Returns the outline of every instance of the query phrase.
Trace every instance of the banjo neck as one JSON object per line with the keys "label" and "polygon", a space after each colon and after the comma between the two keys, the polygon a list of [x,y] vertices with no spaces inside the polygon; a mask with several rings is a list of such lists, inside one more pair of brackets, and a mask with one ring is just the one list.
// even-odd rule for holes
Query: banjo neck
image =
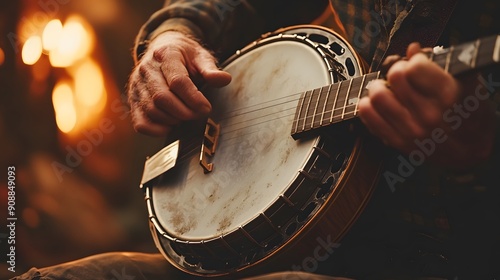
{"label": "banjo neck", "polygon": [[[370,82],[383,76],[382,71],[374,72],[326,86],[302,92],[296,110],[292,126],[291,134],[294,139],[298,139],[309,132],[357,117],[358,113],[358,105],[361,98],[367,95],[367,91],[366,87]],[[500,61],[500,35],[493,36],[441,50],[436,53],[429,54],[429,58],[447,72],[455,76],[477,69],[489,66]]]}

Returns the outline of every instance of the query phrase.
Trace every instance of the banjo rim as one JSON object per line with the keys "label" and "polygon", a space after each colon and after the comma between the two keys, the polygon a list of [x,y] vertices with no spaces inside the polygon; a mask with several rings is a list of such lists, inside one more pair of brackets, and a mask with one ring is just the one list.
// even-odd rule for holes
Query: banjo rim
{"label": "banjo rim", "polygon": [[[149,216],[150,220],[150,228],[156,245],[169,262],[177,268],[190,274],[202,276],[221,276],[238,271],[245,270],[250,267],[254,267],[278,255],[282,249],[298,242],[317,225],[322,217],[328,214],[328,210],[335,202],[338,197],[337,187],[341,189],[346,186],[345,177],[348,177],[350,172],[342,172],[337,179],[338,184],[334,187],[325,199],[323,203],[318,207],[314,211],[294,233],[280,244],[256,260],[251,262],[226,271],[208,270],[201,269],[184,264],[171,254],[176,254],[174,248],[165,248],[163,242],[162,238],[166,239],[167,243],[176,243],[181,242],[187,244],[199,243],[202,244],[218,239],[219,237],[213,239],[185,240],[170,236],[156,218],[156,214],[152,202],[152,186],[146,186],[145,190]],[[295,35],[287,36],[285,34],[306,29],[320,30],[322,32],[327,32],[343,40],[342,37],[332,30],[323,27],[308,25],[299,25],[281,29],[269,34],[265,37],[250,44],[226,60],[222,65],[222,69],[243,55],[263,45],[278,41],[287,40],[296,40],[305,41],[312,47],[317,47],[317,44],[307,38]],[[352,147],[351,155],[345,162],[343,171],[351,170],[360,152],[361,140],[358,137]],[[353,214],[348,226],[343,229],[338,235],[338,238],[342,237],[357,217],[364,207],[369,198],[371,191],[365,197],[360,208]],[[350,45],[344,40],[349,52],[354,57],[360,76],[364,71],[364,65],[359,57]],[[304,166],[308,164],[317,147],[322,143],[322,136],[317,136],[313,142],[312,147],[304,163]],[[220,238],[229,235],[243,227],[238,228],[235,228],[224,234]],[[330,78],[332,84],[335,80],[332,71],[330,71]],[[284,193],[291,186],[286,186]],[[295,181],[297,179],[292,179],[291,182]]]}

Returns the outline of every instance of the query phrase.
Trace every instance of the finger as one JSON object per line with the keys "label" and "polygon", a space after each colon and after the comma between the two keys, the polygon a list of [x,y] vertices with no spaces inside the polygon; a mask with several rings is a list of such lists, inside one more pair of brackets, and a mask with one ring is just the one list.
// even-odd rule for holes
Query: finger
{"label": "finger", "polygon": [[425,127],[434,127],[440,124],[442,120],[442,111],[435,100],[427,93],[423,93],[414,88],[413,84],[410,84],[408,75],[409,61],[401,61],[394,64],[392,68],[389,71],[387,78],[392,91],[399,102],[404,105],[419,122],[419,123]]}
{"label": "finger", "polygon": [[384,61],[381,67],[381,69],[382,73],[387,74],[388,70],[398,61],[402,59],[401,56],[397,55],[389,55]]}
{"label": "finger", "polygon": [[[200,116],[208,114],[211,110],[211,106],[209,102],[194,84],[186,67],[186,59],[180,51],[172,50],[173,51],[166,52],[161,55],[157,54],[155,59],[161,62],[161,69],[165,78],[168,88],[196,115]],[[174,102],[174,98],[169,98],[167,102]]]}
{"label": "finger", "polygon": [[[143,106],[145,111],[150,113],[154,120],[160,120],[164,117],[160,116],[174,116],[178,119],[183,120],[190,120],[198,117],[198,113],[195,112],[190,108],[176,95],[171,91],[170,91],[162,72],[154,68],[150,69],[149,70],[147,66],[140,68],[141,76],[143,76],[144,82],[148,96],[142,99],[147,102],[147,106]],[[163,111],[163,115],[156,109]]]}
{"label": "finger", "polygon": [[420,53],[432,53],[433,49],[431,48],[422,48],[420,44],[418,42],[414,42],[409,45],[406,53],[407,57],[407,58],[411,58],[414,55]]}
{"label": "finger", "polygon": [[141,109],[144,113],[144,115],[148,117],[152,122],[169,126],[175,125],[181,122],[182,120],[177,117],[173,117],[178,115],[168,113],[163,110],[159,109],[153,102],[147,102],[149,103],[144,103]]}
{"label": "finger", "polygon": [[231,80],[231,75],[227,72],[221,70],[217,67],[215,59],[208,51],[204,50],[199,50],[195,55],[193,60],[193,64],[196,69],[201,75],[202,79],[209,85],[215,87],[221,87],[225,86],[229,84]]}
{"label": "finger", "polygon": [[408,58],[410,58],[414,55],[421,52],[423,50],[418,42],[413,42],[408,46],[406,54]]}
{"label": "finger", "polygon": [[137,107],[139,104],[132,104],[131,116],[134,129],[138,132],[141,133],[152,136],[165,136],[170,132],[172,128],[163,124],[156,123],[152,121],[149,117],[147,117],[141,109]]}
{"label": "finger", "polygon": [[458,91],[458,85],[452,76],[448,74],[440,67],[436,64],[432,62],[423,54],[419,53],[414,55],[406,64],[405,75],[410,85],[417,91],[424,95],[437,101],[443,108],[447,108],[453,104],[456,100]]}
{"label": "finger", "polygon": [[459,89],[458,83],[451,75],[447,73],[439,66],[431,61],[423,54],[416,54],[409,62],[409,70],[408,77],[410,82],[414,88],[421,92],[428,92],[439,101],[443,108],[447,108],[456,102]]}
{"label": "finger", "polygon": [[[141,102],[141,109],[147,112],[153,112],[151,116],[154,120],[158,119],[159,122],[162,119],[161,114],[153,111],[153,106],[161,110],[166,114],[173,114],[182,119],[187,119],[192,118],[195,114],[181,101],[169,91],[164,77],[156,65],[152,65],[152,63],[143,63],[136,69],[140,78],[135,78],[133,73],[132,78],[136,80],[134,85],[142,95],[141,97],[137,96],[135,98]],[[164,99],[173,99],[169,102],[161,101]],[[173,96],[164,96],[169,94]]]}
{"label": "finger", "polygon": [[407,139],[413,140],[413,139],[425,137],[425,131],[415,119],[407,108],[397,100],[393,92],[386,87],[385,81],[380,80],[376,80],[370,83],[368,96],[369,96],[372,107],[384,120],[384,121],[390,125],[403,136]]}
{"label": "finger", "polygon": [[401,138],[399,133],[390,125],[385,121],[383,117],[379,115],[372,105],[370,97],[363,97],[359,102],[359,114],[360,118],[365,125],[372,134],[376,136],[387,145],[391,146],[400,150],[404,143]]}
{"label": "finger", "polygon": [[137,72],[131,74],[131,81],[129,85],[129,102],[131,110],[132,120],[135,129],[139,132],[150,135],[159,136],[163,135],[169,131],[169,129],[160,129],[161,126],[167,127],[178,123],[179,121],[156,107],[153,103],[149,92],[145,82],[141,81],[141,78]]}

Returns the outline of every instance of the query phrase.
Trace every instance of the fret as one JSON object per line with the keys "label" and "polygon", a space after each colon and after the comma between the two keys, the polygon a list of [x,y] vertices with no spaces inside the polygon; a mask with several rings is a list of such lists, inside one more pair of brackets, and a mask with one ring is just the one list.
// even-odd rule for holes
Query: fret
{"label": "fret", "polygon": [[314,111],[312,117],[310,129],[314,128],[315,118],[316,120],[316,115],[318,111],[318,107],[320,106],[321,97],[323,89],[324,88],[319,88],[318,91],[318,95],[317,99],[315,108],[314,106]]}
{"label": "fret", "polygon": [[372,77],[374,73],[371,73],[363,76],[363,80],[361,82],[361,86],[359,87],[358,98],[358,99],[354,108],[354,112],[353,117],[354,117],[358,114],[358,110],[359,102],[364,95],[363,94],[367,89],[366,90],[366,85],[373,80],[378,79],[380,75],[380,71],[377,71],[376,73],[376,77]]}
{"label": "fret", "polygon": [[[376,71],[375,77],[369,81],[375,80],[380,78],[381,73],[379,70],[377,73]],[[373,75],[373,73],[371,73],[368,75]]]}
{"label": "fret", "polygon": [[456,75],[478,68],[484,67],[492,64],[496,62],[498,63],[498,57],[500,50],[500,36],[497,35],[479,40],[471,43],[466,43],[459,46],[460,51],[455,52],[459,53],[452,58],[452,62],[453,70],[449,73]]}
{"label": "fret", "polygon": [[321,114],[320,126],[323,126],[323,123],[326,110],[330,95],[332,87],[332,85],[331,83],[328,87],[324,105],[323,107],[322,116]]}
{"label": "fret", "polygon": [[331,112],[330,123],[333,123],[335,113],[335,109],[340,92],[340,87],[341,89],[342,82],[338,82],[340,83],[337,83],[337,88],[333,105]]}
{"label": "fret", "polygon": [[316,104],[315,102],[318,90],[319,89],[313,89],[311,92],[311,96],[309,97],[309,101],[307,105],[306,113],[304,117],[304,130],[308,130],[312,128],[311,126],[313,117],[314,117],[312,111],[313,113],[315,106],[316,108]]}
{"label": "fret", "polygon": [[354,117],[356,116],[359,111],[358,108],[359,102],[361,99],[362,98],[368,94],[368,90],[366,87],[371,81],[379,79],[381,75],[381,71],[376,71],[378,72],[373,72],[365,75],[365,77],[363,82],[361,85],[358,95],[358,99],[356,105],[355,112],[353,116]]}
{"label": "fret", "polygon": [[448,54],[448,53],[446,50],[445,52],[439,53],[434,54],[433,61],[437,64],[442,68],[444,68],[446,64],[446,58]]}
{"label": "fret", "polygon": [[355,117],[357,114],[359,101],[360,101],[363,90],[365,86],[364,84],[365,84],[366,79],[366,75],[363,75],[363,79],[362,79],[359,91],[358,90],[357,100],[353,114]]}
{"label": "fret", "polygon": [[296,133],[300,131],[298,131],[299,125],[299,121],[301,118],[302,109],[304,104],[305,98],[306,94],[307,96],[307,91],[302,94],[301,95],[300,102],[299,100],[298,110],[296,110],[296,114],[294,119],[295,123],[294,128],[294,132],[291,133]]}
{"label": "fret", "polygon": [[475,43],[475,47],[473,57],[471,63],[471,68],[476,68],[478,55],[479,53],[479,49],[481,45],[481,40],[478,39]]}
{"label": "fret", "polygon": [[349,119],[355,116],[355,112],[356,106],[359,100],[358,96],[360,93],[361,88],[362,84],[366,78],[366,74],[352,79],[351,86],[348,92],[346,104],[344,110],[344,118],[342,119]]}
{"label": "fret", "polygon": [[500,62],[498,58],[500,50],[500,36],[496,36],[490,37],[481,40],[481,44],[478,49],[478,58],[477,56],[475,67],[484,67],[491,64],[492,62],[496,62],[496,63]]}
{"label": "fret", "polygon": [[455,73],[459,73],[467,71],[471,68],[469,64],[460,62],[459,57],[459,56],[463,55],[464,47],[466,46],[457,46],[451,58],[451,62],[447,72],[453,75]]}
{"label": "fret", "polygon": [[303,120],[302,131],[305,131],[306,125],[306,121],[310,107],[312,98],[313,96],[313,91],[314,93],[313,89],[311,92],[310,90],[311,94],[307,103],[307,110],[306,108]]}
{"label": "fret", "polygon": [[499,61],[500,63],[500,35],[499,35],[497,36],[496,37],[494,47],[493,56],[493,60],[498,63]]}
{"label": "fret", "polygon": [[349,94],[350,93],[353,82],[353,79],[350,79],[349,82],[349,86],[346,92],[345,98],[344,105],[342,112],[341,119],[342,121],[345,117],[345,113],[348,100]]}
{"label": "fret", "polygon": [[429,57],[430,59],[441,67],[447,72],[453,75],[458,75],[474,69],[484,67],[491,64],[500,62],[500,38],[499,34],[494,36],[488,37],[471,42],[464,43],[456,46],[452,46],[448,49],[445,49],[436,53],[431,53]]}
{"label": "fret", "polygon": [[454,52],[454,47],[452,46],[453,47],[449,48],[448,52],[446,54],[446,59],[444,67],[444,71],[447,72],[449,71],[450,61],[451,63],[451,58]]}

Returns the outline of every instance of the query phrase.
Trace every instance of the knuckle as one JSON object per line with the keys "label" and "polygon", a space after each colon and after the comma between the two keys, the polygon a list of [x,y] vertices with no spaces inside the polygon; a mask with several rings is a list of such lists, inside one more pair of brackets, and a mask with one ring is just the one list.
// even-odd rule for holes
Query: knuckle
{"label": "knuckle", "polygon": [[139,122],[134,122],[133,125],[134,130],[138,132],[143,133],[144,131],[144,126],[145,128],[144,124],[143,124]]}
{"label": "knuckle", "polygon": [[441,123],[442,117],[438,110],[432,109],[428,109],[430,110],[425,110],[422,117],[423,117],[424,122],[429,126],[437,126]]}
{"label": "knuckle", "polygon": [[158,93],[152,95],[152,105],[153,105],[157,108],[161,108],[167,112],[171,112],[175,109],[173,97],[169,94],[164,94]]}
{"label": "knuckle", "polygon": [[186,83],[189,79],[190,78],[185,75],[179,74],[172,74],[170,77],[169,81],[169,85],[173,90],[177,90],[180,91],[184,89]]}
{"label": "knuckle", "polygon": [[130,106],[134,109],[138,107],[141,101],[141,91],[137,88],[132,88],[130,89],[129,89],[127,101]]}
{"label": "knuckle", "polygon": [[138,123],[133,126],[134,130],[139,133],[149,135],[154,135],[154,133],[152,133],[148,125],[143,123]]}
{"label": "knuckle", "polygon": [[416,77],[427,71],[427,67],[428,67],[432,64],[429,64],[427,60],[418,57],[409,60],[408,67],[406,71],[406,76],[412,78],[412,77]]}
{"label": "knuckle", "polygon": [[149,80],[148,79],[150,75],[150,71],[152,71],[151,67],[146,63],[142,63],[137,66],[137,71],[140,77],[145,80]]}
{"label": "knuckle", "polygon": [[142,103],[141,109],[143,112],[145,116],[150,117],[154,109],[154,105],[150,103],[144,103],[143,105]]}
{"label": "knuckle", "polygon": [[143,116],[143,117],[136,119],[136,120],[132,125],[133,128],[136,132],[152,136],[161,136],[165,134],[170,128],[169,126],[165,125],[162,126],[156,125],[147,117],[149,116]]}
{"label": "knuckle", "polygon": [[187,111],[179,110],[177,114],[176,113],[176,118],[180,121],[186,121],[190,120],[195,119],[195,116],[193,112]]}
{"label": "knuckle", "polygon": [[372,107],[376,110],[385,110],[387,105],[387,93],[382,90],[374,90],[372,94],[370,94],[370,101]]}
{"label": "knuckle", "polygon": [[140,129],[145,126],[144,119],[143,117],[139,117],[140,113],[136,112],[133,111],[131,115],[131,119],[132,125],[134,129],[134,130],[138,131]]}
{"label": "knuckle", "polygon": [[165,106],[170,107],[172,102],[171,101],[171,100],[166,94],[154,93],[151,98],[153,103],[156,107],[163,106],[161,105]]}
{"label": "knuckle", "polygon": [[181,46],[177,45],[169,44],[167,44],[162,46],[155,48],[151,50],[152,55],[151,53],[152,60],[158,63],[164,63],[169,61],[173,59],[182,59],[183,55],[183,51],[181,50]]}
{"label": "knuckle", "polygon": [[407,67],[405,66],[409,63],[406,61],[400,61],[402,60],[395,62],[390,68],[387,73],[387,81],[391,84],[393,84],[403,77],[405,74],[404,69]]}
{"label": "knuckle", "polygon": [[161,63],[162,62],[166,61],[167,54],[169,50],[169,48],[165,46],[163,47],[157,48],[153,50],[152,51],[152,56],[154,60]]}
{"label": "knuckle", "polygon": [[[161,110],[171,115],[175,116],[177,119],[185,121],[186,120],[190,120],[194,118],[194,114],[190,111],[181,107],[181,105],[176,104],[174,94],[157,94],[152,96],[152,102],[155,108],[161,108]],[[150,109],[153,110],[153,108]]]}

